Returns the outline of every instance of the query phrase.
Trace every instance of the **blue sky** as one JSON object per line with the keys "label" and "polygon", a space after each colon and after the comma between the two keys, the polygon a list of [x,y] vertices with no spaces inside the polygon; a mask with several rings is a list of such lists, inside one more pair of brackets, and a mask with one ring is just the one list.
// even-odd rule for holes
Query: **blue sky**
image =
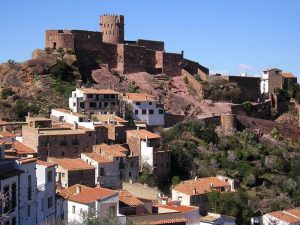
{"label": "blue sky", "polygon": [[164,40],[166,44],[166,51],[177,52],[184,50],[186,58],[195,60],[208,67],[212,71],[236,75],[247,70],[249,75],[259,75],[264,68],[275,67],[300,75],[300,0],[47,0],[0,0],[0,62],[4,62],[10,59],[21,61],[30,58],[33,48],[44,48],[44,30],[53,28],[99,30],[99,14],[108,13],[125,14],[125,36],[126,40],[145,39]]}

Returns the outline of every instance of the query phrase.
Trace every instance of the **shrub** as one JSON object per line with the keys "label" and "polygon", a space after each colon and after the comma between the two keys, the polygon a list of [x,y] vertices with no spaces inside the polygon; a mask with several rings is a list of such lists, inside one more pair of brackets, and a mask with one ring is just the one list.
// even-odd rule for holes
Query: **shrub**
{"label": "shrub", "polygon": [[180,183],[181,181],[180,177],[178,176],[173,176],[172,179],[172,185],[175,185]]}
{"label": "shrub", "polygon": [[73,72],[73,68],[63,61],[59,60],[58,60],[56,64],[50,68],[50,74],[52,74],[56,80],[57,79],[64,81],[71,82],[75,80],[76,78]]}
{"label": "shrub", "polygon": [[185,75],[184,79],[183,79],[185,84],[188,85],[189,83],[188,77],[186,76]]}
{"label": "shrub", "polygon": [[243,107],[246,114],[249,115],[251,114],[253,110],[253,106],[252,106],[251,102],[247,101],[243,103]]}
{"label": "shrub", "polygon": [[16,93],[10,88],[5,88],[3,89],[2,90],[1,95],[2,99],[7,99],[8,97],[13,95],[14,94]]}
{"label": "shrub", "polygon": [[139,92],[139,88],[134,81],[132,83],[131,81],[128,85],[128,92],[131,93],[138,93]]}
{"label": "shrub", "polygon": [[282,137],[278,129],[277,128],[273,128],[271,132],[271,137],[277,140],[282,140]]}

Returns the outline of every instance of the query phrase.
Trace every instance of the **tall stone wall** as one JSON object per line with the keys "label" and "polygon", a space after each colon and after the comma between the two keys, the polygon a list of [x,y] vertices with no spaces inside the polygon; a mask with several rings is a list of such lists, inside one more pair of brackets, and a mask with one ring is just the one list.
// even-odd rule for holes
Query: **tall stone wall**
{"label": "tall stone wall", "polygon": [[129,73],[142,72],[146,71],[146,49],[143,47],[131,45],[127,45],[119,44],[117,47],[117,56],[118,60],[117,70],[123,73]]}
{"label": "tall stone wall", "polygon": [[194,74],[198,74],[200,69],[203,73],[208,74],[209,74],[209,69],[203,66],[202,66],[197,62],[191,60],[185,59],[184,58],[183,68],[191,74],[194,75]]}
{"label": "tall stone wall", "polygon": [[250,114],[247,114],[245,110],[244,104],[232,104],[231,107],[231,114],[242,115],[256,118],[269,119],[271,118],[271,101],[264,101],[266,102],[258,103],[253,103],[250,112]]}
{"label": "tall stone wall", "polygon": [[164,48],[164,42],[160,41],[147,40],[139,39],[137,41],[137,45],[139,46],[143,46],[147,49],[149,49],[157,51],[162,51],[166,50]]}
{"label": "tall stone wall", "polygon": [[275,89],[278,88],[282,88],[283,84],[282,83],[282,77],[281,73],[270,72],[269,75],[268,83],[269,93],[273,94]]}
{"label": "tall stone wall", "polygon": [[73,30],[71,31],[74,36],[74,45],[75,51],[80,50],[78,49],[83,49],[91,51],[95,51],[99,49],[102,42],[102,34],[101,32],[85,31],[77,30]]}
{"label": "tall stone wall", "polygon": [[181,72],[183,65],[183,56],[182,54],[170,53],[163,53],[163,67],[162,72],[167,75],[172,76],[170,77],[180,76],[182,75]]}
{"label": "tall stone wall", "polygon": [[61,48],[74,49],[74,36],[70,31],[58,30],[47,30],[46,33],[46,48],[57,49]]}

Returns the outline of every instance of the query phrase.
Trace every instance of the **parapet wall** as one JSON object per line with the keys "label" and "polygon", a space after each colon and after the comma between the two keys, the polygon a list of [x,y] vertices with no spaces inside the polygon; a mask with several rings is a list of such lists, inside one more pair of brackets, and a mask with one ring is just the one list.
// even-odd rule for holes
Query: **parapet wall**
{"label": "parapet wall", "polygon": [[266,119],[270,119],[271,117],[271,101],[264,101],[266,102],[258,103],[252,103],[252,104],[249,114],[246,112],[244,104],[232,104],[231,107],[231,113],[233,114],[247,116],[257,118]]}
{"label": "parapet wall", "polygon": [[160,41],[147,40],[139,39],[138,39],[136,43],[138,46],[142,46],[146,48],[147,49],[149,49],[157,51],[162,51],[166,50],[164,48],[164,42]]}
{"label": "parapet wall", "polygon": [[46,33],[46,48],[57,49],[61,48],[74,49],[74,36],[70,31],[64,30],[47,30]]}
{"label": "parapet wall", "polygon": [[183,67],[183,56],[182,54],[172,53],[163,53],[163,67],[162,71],[163,73],[172,77],[180,76],[182,75],[181,71]]}

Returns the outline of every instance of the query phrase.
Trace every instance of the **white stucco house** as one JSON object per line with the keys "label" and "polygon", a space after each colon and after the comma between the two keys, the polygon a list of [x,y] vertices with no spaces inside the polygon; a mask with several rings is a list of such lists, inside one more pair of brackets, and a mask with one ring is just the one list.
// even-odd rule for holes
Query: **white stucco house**
{"label": "white stucco house", "polygon": [[99,187],[91,188],[86,186],[80,185],[75,185],[70,187],[59,192],[58,194],[62,200],[63,210],[63,216],[64,220],[71,223],[76,222],[82,222],[82,215],[89,212],[94,214],[97,218],[104,218],[113,217],[117,218],[119,214],[119,197],[118,192],[108,189]]}
{"label": "white stucco house", "polygon": [[44,222],[54,222],[55,218],[55,197],[56,193],[55,174],[55,168],[56,164],[43,161],[39,160],[37,160],[36,168],[37,180],[37,224],[42,225],[46,223]]}
{"label": "white stucco house", "polygon": [[148,126],[164,126],[165,124],[165,116],[164,109],[162,105],[158,103],[154,96],[144,93],[124,93],[122,97],[123,104],[124,103],[125,103],[127,110],[131,112],[131,117],[133,120],[146,122]]}

